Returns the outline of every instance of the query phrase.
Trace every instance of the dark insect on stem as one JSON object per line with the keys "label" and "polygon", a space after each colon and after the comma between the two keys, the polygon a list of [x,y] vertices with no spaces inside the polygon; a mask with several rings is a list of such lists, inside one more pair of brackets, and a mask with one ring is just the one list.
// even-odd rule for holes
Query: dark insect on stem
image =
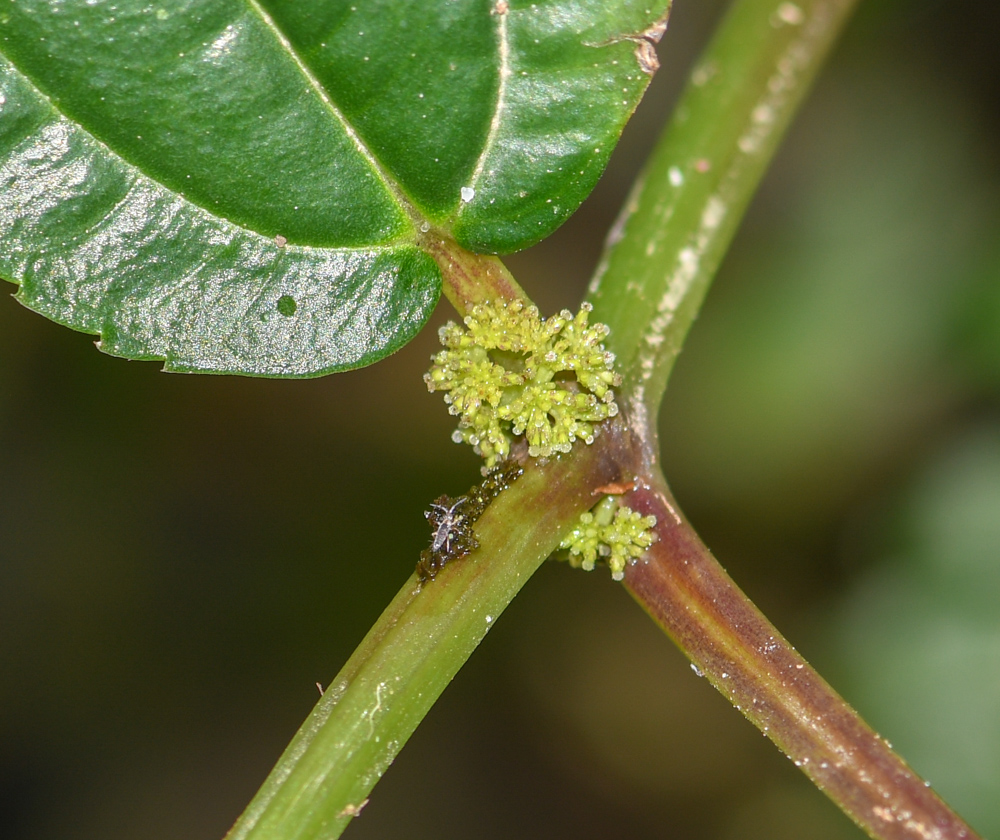
{"label": "dark insect on stem", "polygon": [[466,556],[479,546],[471,526],[477,517],[474,510],[474,501],[468,496],[460,496],[456,500],[443,494],[433,502],[425,515],[432,529],[431,545],[422,552],[417,568],[422,580],[432,579],[447,562]]}
{"label": "dark insect on stem", "polygon": [[457,511],[467,501],[466,497],[461,497],[448,508],[447,503],[450,499],[443,495],[436,502],[431,504],[431,511],[424,513],[434,526],[431,550],[448,554],[452,549],[452,541],[457,542],[462,536],[465,530],[462,526],[466,519],[466,515]]}
{"label": "dark insect on stem", "polygon": [[422,582],[430,580],[449,562],[463,558],[479,547],[472,527],[491,502],[524,471],[515,460],[511,459],[501,464],[487,475],[481,484],[473,486],[466,495],[455,498],[443,495],[434,500],[425,514],[432,531],[430,546],[422,551],[417,566],[417,572]]}

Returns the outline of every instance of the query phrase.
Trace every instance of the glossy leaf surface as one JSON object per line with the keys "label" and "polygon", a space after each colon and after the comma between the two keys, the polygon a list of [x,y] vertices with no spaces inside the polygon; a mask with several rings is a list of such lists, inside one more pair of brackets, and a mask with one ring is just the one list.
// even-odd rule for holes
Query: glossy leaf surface
{"label": "glossy leaf surface", "polygon": [[436,302],[442,278],[436,264],[420,247],[421,236],[434,228],[471,250],[494,253],[522,248],[553,231],[587,196],[649,79],[651,48],[668,3],[448,0],[171,0],[153,4],[131,0],[16,0],[0,10],[0,275],[21,285],[21,302],[68,326],[102,335],[101,348],[129,358],[164,358],[169,369],[305,377],[369,364],[398,348],[419,330]]}

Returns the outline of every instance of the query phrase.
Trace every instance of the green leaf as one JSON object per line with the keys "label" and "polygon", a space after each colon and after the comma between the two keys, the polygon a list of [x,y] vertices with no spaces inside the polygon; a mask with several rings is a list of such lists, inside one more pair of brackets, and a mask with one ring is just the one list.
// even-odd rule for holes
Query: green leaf
{"label": "green leaf", "polygon": [[307,377],[372,363],[409,341],[426,320],[440,293],[441,270],[419,244],[432,228],[473,251],[498,252],[525,247],[552,232],[588,195],[649,79],[650,41],[657,39],[669,1],[513,2],[474,0],[177,0],[149,3],[132,0],[17,0],[0,14],[0,274],[20,284],[19,300],[56,321],[102,336],[101,349],[130,358],[165,358],[167,369]]}

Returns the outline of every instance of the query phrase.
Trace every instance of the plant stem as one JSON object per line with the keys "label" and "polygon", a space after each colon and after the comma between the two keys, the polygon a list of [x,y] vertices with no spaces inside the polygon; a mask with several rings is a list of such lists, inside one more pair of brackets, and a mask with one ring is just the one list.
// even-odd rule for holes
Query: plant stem
{"label": "plant stem", "polygon": [[888,840],[959,840],[977,835],[936,796],[797,653],[736,586],[698,538],[673,501],[657,465],[656,414],[676,357],[740,220],[797,107],[853,7],[855,0],[737,0],[694,72],[676,112],[609,237],[609,243],[590,290],[596,317],[613,328],[607,344],[617,354],[623,375],[625,409],[641,449],[636,470],[647,482],[624,498],[636,511],[657,516],[659,540],[641,563],[626,569],[625,586],[705,676],[872,837]]}
{"label": "plant stem", "polygon": [[528,305],[532,302],[498,257],[471,253],[460,246],[446,234],[433,229],[422,236],[419,245],[436,260],[442,273],[443,283],[442,291],[448,300],[461,315],[467,314],[472,307],[484,301],[507,300],[520,300]]}
{"label": "plant stem", "polygon": [[428,710],[528,578],[549,555],[577,516],[597,501],[591,488],[620,479],[620,452],[629,449],[629,436],[620,425],[613,425],[591,447],[578,447],[572,458],[558,458],[530,469],[496,499],[474,526],[481,548],[465,559],[448,564],[433,580],[421,584],[415,575],[409,579],[324,694],[226,840],[326,840],[337,837],[366,802],[366,797]]}
{"label": "plant stem", "polygon": [[872,837],[882,840],[972,840],[978,835],[940,799],[820,676],[814,671],[731,580],[681,514],[663,482],[656,482],[627,495],[625,501],[634,509],[657,516],[657,540],[642,562],[626,569],[624,585],[707,679],[790,758],[814,783]]}
{"label": "plant stem", "polygon": [[790,121],[855,4],[855,0],[736,0],[694,71],[674,115],[642,173],[608,239],[608,244],[590,289],[595,319],[612,327],[607,346],[615,352],[635,411],[652,429],[672,366],[734,232]]}
{"label": "plant stem", "polygon": [[[624,378],[624,411],[590,447],[576,446],[570,456],[532,467],[491,505],[475,527],[482,547],[466,560],[451,564],[424,586],[411,578],[337,677],[230,834],[228,840],[313,840],[337,837],[362,806],[367,795],[426,712],[528,577],[554,548],[575,517],[598,499],[601,485],[639,480],[624,499],[636,510],[657,516],[659,539],[644,562],[626,569],[625,586],[709,679],[873,837],[888,840],[971,840],[977,835],[939,800],[796,653],[725,574],[675,507],[656,464],[655,415],[674,361],[720,260],[789,120],[854,4],[854,0],[738,0],[693,76],[675,117],[610,237],[609,249],[591,289],[595,318],[612,326],[609,346],[618,356]],[[472,255],[435,230],[420,243],[442,266],[445,294],[461,314],[484,299],[527,299],[497,258]]]}

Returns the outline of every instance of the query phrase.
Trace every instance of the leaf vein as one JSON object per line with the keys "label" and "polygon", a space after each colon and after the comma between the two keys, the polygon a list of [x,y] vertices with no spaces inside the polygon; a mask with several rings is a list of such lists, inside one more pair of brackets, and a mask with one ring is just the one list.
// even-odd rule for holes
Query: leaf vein
{"label": "leaf vein", "polygon": [[277,40],[316,94],[340,124],[357,149],[412,221],[418,223],[424,219],[407,197],[397,181],[361,137],[347,118],[333,100],[329,93],[307,64],[302,59],[287,36],[258,0],[246,0],[249,7],[260,19]]}
{"label": "leaf vein", "polygon": [[499,71],[496,102],[490,125],[484,145],[470,179],[470,186],[475,189],[482,175],[488,158],[497,142],[504,114],[506,109],[508,81],[512,73],[510,65],[510,44],[508,26],[509,9],[501,10],[499,2],[493,12],[497,20],[497,44]]}

